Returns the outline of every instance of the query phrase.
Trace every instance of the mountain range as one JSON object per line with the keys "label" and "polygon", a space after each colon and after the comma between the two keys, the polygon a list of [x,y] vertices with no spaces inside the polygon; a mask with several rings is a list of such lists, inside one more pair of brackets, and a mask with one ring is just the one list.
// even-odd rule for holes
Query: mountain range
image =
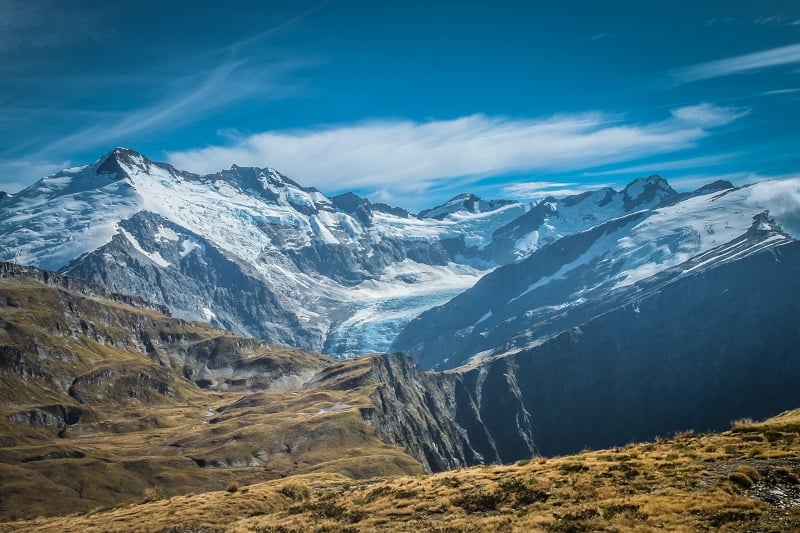
{"label": "mountain range", "polygon": [[[528,205],[506,200],[486,201],[467,193],[416,215],[348,193],[329,198],[313,188],[303,187],[274,169],[237,167],[207,177],[185,172],[119,147],[86,166],[66,169],[0,201],[0,259],[80,277],[118,293],[133,294],[168,307],[173,315],[192,320],[204,320],[232,332],[341,357],[400,349],[425,358],[425,366],[445,367],[475,354],[471,353],[430,365],[410,327],[400,334],[411,320],[472,287],[482,276],[498,267],[515,264],[562,238],[629,214],[645,212],[650,221],[662,216],[657,208],[672,206],[674,232],[689,228],[687,235],[659,237],[673,242],[653,247],[651,254],[672,256],[669,246],[685,246],[673,257],[685,259],[747,229],[752,216],[770,208],[769,202],[743,200],[737,213],[714,217],[716,237],[707,239],[703,206],[689,208],[686,228],[680,228],[680,214],[691,199],[734,189],[729,183],[718,182],[691,194],[678,194],[659,176],[637,179],[619,192],[609,188],[559,199],[549,198]],[[639,278],[676,263],[675,260],[640,260]],[[565,294],[547,302],[552,307],[576,301]],[[647,254],[646,246],[618,250]],[[736,197],[747,196],[757,188],[737,191]],[[694,237],[700,245],[685,244]],[[708,203],[709,214],[717,207]]]}
{"label": "mountain range", "polygon": [[236,167],[206,177],[185,172],[119,147],[91,164],[64,170],[0,201],[0,320],[0,513],[6,520],[128,502],[159,486],[168,496],[221,489],[233,479],[250,483],[287,476],[342,475],[352,479],[439,471],[619,446],[691,428],[698,432],[726,429],[732,419],[765,417],[800,405],[800,321],[800,201],[800,180],[769,181],[738,187],[721,180],[682,194],[657,175],[637,179],[619,191],[608,188],[525,204],[507,200],[485,200],[467,193],[416,214],[348,193],[330,198],[271,169]]}

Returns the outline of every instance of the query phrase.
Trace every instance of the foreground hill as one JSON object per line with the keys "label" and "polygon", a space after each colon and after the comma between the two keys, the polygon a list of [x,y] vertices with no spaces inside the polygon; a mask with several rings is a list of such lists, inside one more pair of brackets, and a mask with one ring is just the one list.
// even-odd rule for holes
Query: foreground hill
{"label": "foreground hill", "polygon": [[125,506],[88,513],[0,524],[1,531],[176,531],[349,532],[390,531],[791,531],[800,527],[800,410],[793,410],[761,423],[742,421],[725,433],[696,435],[688,431],[667,439],[557,458],[522,461],[513,466],[485,466],[432,475],[387,477],[359,481],[330,475],[299,476],[247,486],[231,484],[226,491],[186,495]]}

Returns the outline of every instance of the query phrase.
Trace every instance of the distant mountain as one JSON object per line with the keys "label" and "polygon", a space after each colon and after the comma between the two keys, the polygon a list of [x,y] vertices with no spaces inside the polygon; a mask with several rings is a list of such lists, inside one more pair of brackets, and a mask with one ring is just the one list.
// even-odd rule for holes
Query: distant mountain
{"label": "distant mountain", "polygon": [[[604,300],[604,291],[622,283],[628,285],[745,233],[754,215],[771,207],[756,194],[726,215],[729,184],[718,182],[689,194],[676,193],[660,176],[640,177],[619,192],[609,188],[527,204],[504,200],[486,200],[467,193],[417,215],[349,193],[330,198],[269,168],[236,167],[203,177],[152,161],[133,151],[119,147],[87,166],[66,169],[0,201],[0,259],[59,271],[103,285],[110,291],[135,295],[168,307],[175,316],[205,321],[236,333],[344,357],[394,348],[408,351],[430,366],[453,366],[481,352],[500,353],[557,332],[559,325],[548,317],[584,299]],[[436,321],[421,320],[399,334],[413,318],[454,298],[499,266],[471,295],[491,286],[493,291],[466,309],[450,312],[470,295],[453,301]],[[562,262],[564,257],[589,261],[581,270]],[[734,192],[732,198],[764,190],[761,184]],[[512,271],[513,281],[494,282]],[[722,198],[694,205],[698,198]],[[663,226],[664,234],[649,229]],[[631,230],[631,241],[621,240]],[[657,222],[666,215],[667,225]]]}
{"label": "distant mountain", "polygon": [[168,306],[176,316],[205,320],[240,334],[344,356],[386,349],[400,326],[423,310],[443,302],[473,284],[490,266],[479,255],[489,241],[493,231],[525,212],[525,206],[508,201],[489,213],[476,212],[455,218],[421,219],[403,210],[347,194],[328,199],[315,189],[304,187],[272,169],[237,167],[208,176],[197,176],[151,160],[133,151],[117,148],[88,166],[67,169],[40,181],[4,201],[0,217],[0,259],[65,272],[103,285],[113,291],[134,294]]}
{"label": "distant mountain", "polygon": [[645,178],[638,178],[621,191],[606,187],[601,189],[568,196],[559,199],[547,197],[532,206],[528,212],[495,231],[492,236],[492,241],[482,253],[495,264],[501,265],[521,260],[545,245],[553,242],[566,235],[572,234],[625,214],[666,204],[680,197],[662,177],[655,175]]}
{"label": "distant mountain", "polygon": [[458,195],[442,205],[429,209],[421,211],[418,216],[421,218],[430,218],[442,220],[448,216],[459,213],[470,214],[484,213],[492,211],[508,205],[516,203],[508,200],[484,200],[470,193],[464,193]]}
{"label": "distant mountain", "polygon": [[[615,212],[641,209],[560,238],[538,248],[522,261],[504,266],[485,276],[473,287],[444,305],[427,311],[408,324],[394,342],[393,349],[411,354],[426,368],[453,368],[473,358],[487,358],[530,347],[601,314],[636,301],[644,294],[680,279],[688,273],[707,269],[719,262],[740,260],[757,251],[792,241],[765,213],[781,199],[767,193],[774,184],[767,182],[737,189],[721,183],[689,195],[677,195],[657,177],[633,183],[621,193],[599,191],[581,196],[562,199],[557,205],[539,204],[527,214],[549,212],[542,226],[555,219],[576,221],[569,210],[586,202]],[[642,204],[633,203],[631,189],[642,192],[636,197],[646,199]]]}

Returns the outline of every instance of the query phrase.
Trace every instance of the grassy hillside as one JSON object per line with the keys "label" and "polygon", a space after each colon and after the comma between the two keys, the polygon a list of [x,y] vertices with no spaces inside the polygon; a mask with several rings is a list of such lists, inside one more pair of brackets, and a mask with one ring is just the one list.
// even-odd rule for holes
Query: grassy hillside
{"label": "grassy hillside", "polygon": [[357,480],[330,474],[308,474],[246,486],[234,483],[222,491],[163,498],[151,493],[151,501],[88,513],[2,524],[0,531],[200,531],[326,532],[375,531],[786,531],[800,530],[800,410],[793,410],[761,423],[740,422],[723,434],[695,435],[689,432],[649,443],[562,457],[522,461],[515,465],[478,467],[431,475],[402,476]]}
{"label": "grassy hillside", "polygon": [[[86,291],[77,292],[24,277],[0,278],[0,521],[89,510],[142,499],[225,489],[230,482],[250,483],[314,472],[341,474],[354,478],[421,473],[421,465],[399,447],[383,443],[361,415],[377,385],[364,377],[372,370],[371,357],[339,364],[324,356],[235,336],[203,324],[166,317],[150,308],[133,306]],[[342,387],[343,378],[352,386]]]}

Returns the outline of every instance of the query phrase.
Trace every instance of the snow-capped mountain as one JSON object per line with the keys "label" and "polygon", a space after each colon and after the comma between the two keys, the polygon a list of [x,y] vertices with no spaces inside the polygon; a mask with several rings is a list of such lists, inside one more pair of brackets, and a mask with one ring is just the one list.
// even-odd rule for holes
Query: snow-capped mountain
{"label": "snow-capped mountain", "polygon": [[[393,344],[393,349],[412,354],[427,368],[453,368],[474,358],[479,360],[535,346],[550,337],[618,307],[634,303],[646,295],[686,276],[701,272],[721,263],[737,261],[759,251],[784,244],[793,240],[769,215],[770,211],[780,213],[787,224],[791,225],[800,211],[800,204],[787,210],[786,203],[792,200],[776,190],[788,187],[800,192],[800,181],[764,182],[740,188],[719,182],[689,195],[678,195],[653,178],[629,185],[624,196],[599,191],[586,195],[583,201],[591,201],[598,205],[610,197],[622,205],[635,196],[631,191],[659,191],[655,194],[647,193],[649,208],[642,209],[561,238],[538,248],[522,261],[499,268],[479,281],[475,286],[444,305],[426,312],[407,325]],[[550,209],[555,219],[556,205],[540,208],[541,204],[524,216],[540,209]],[[566,214],[573,204],[573,199],[562,199]]]}
{"label": "snow-capped mountain", "polygon": [[[621,191],[607,189],[527,205],[505,200],[486,201],[467,193],[417,215],[349,193],[329,198],[316,189],[304,187],[271,168],[233,168],[203,177],[152,161],[133,151],[119,147],[87,166],[66,169],[0,201],[0,259],[60,271],[168,306],[175,316],[205,320],[235,332],[343,357],[390,349],[401,329],[416,316],[457,296],[499,265],[522,272],[512,285],[473,306],[494,305],[475,316],[459,312],[436,323],[459,332],[444,352],[432,354],[431,366],[450,356],[452,362],[489,350],[509,349],[539,334],[518,335],[517,323],[535,324],[547,309],[564,309],[618,285],[631,284],[745,233],[755,214],[769,208],[769,201],[728,202],[745,207],[733,211],[719,198],[739,198],[766,186],[760,185],[731,192],[730,183],[715,183],[692,194],[678,194],[659,176],[637,179]],[[424,358],[417,321],[394,345]],[[489,333],[501,316],[511,324]],[[564,247],[569,259],[549,258]],[[598,233],[606,236],[595,243],[587,239]],[[552,267],[527,268],[550,260]],[[583,265],[585,280],[572,268]],[[588,259],[599,253],[607,262]],[[598,281],[609,272],[614,281]],[[504,275],[496,271],[485,283]],[[475,334],[481,342],[463,341]],[[583,287],[593,275],[596,283]]]}
{"label": "snow-capped mountain", "polygon": [[129,149],[116,149],[88,166],[66,169],[2,200],[0,215],[0,259],[68,273],[102,284],[114,291],[135,294],[168,306],[176,316],[206,320],[239,333],[339,355],[350,355],[385,349],[403,324],[424,310],[444,302],[469,287],[492,266],[479,253],[491,242],[492,233],[529,209],[516,202],[477,202],[481,209],[449,208],[447,217],[424,218],[350,194],[328,198],[315,189],[303,187],[272,169],[234,167],[213,175],[199,176],[153,161]]}
{"label": "snow-capped mountain", "polygon": [[558,199],[551,197],[547,197],[537,203],[526,213],[494,232],[491,244],[483,251],[483,255],[499,265],[515,262],[528,256],[540,247],[553,242],[564,236],[575,233],[630,212],[651,208],[671,202],[681,197],[669,185],[666,180],[657,175],[652,175],[646,178],[637,178],[620,192],[608,187]]}

